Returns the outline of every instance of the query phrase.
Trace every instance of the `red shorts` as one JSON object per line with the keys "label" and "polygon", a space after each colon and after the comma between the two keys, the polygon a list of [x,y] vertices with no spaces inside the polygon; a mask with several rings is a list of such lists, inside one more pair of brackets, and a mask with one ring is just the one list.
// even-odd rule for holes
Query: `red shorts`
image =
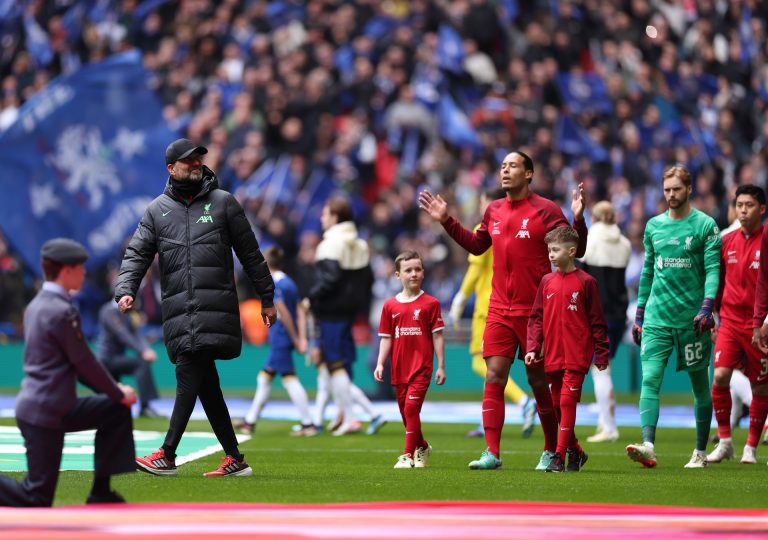
{"label": "red shorts", "polygon": [[575,398],[576,402],[580,402],[582,389],[586,374],[584,373],[567,369],[552,371],[546,373],[547,381],[550,387],[554,402],[559,402],[563,394],[570,394]]}
{"label": "red shorts", "polygon": [[714,351],[714,368],[722,367],[734,369],[742,369],[752,385],[768,383],[768,359],[764,358],[760,350],[751,344],[752,336],[752,328],[739,329],[724,325],[719,328]]}
{"label": "red shorts", "polygon": [[520,345],[520,359],[524,356],[523,352],[526,346],[528,317],[508,315],[506,311],[489,308],[483,338],[482,353],[484,358],[495,356],[505,357],[514,360],[516,351]]}
{"label": "red shorts", "polygon": [[400,412],[405,423],[405,417],[404,410],[407,402],[412,406],[416,406],[420,412],[430,384],[430,379],[414,378],[410,383],[398,384],[393,385],[395,389],[396,398]]}

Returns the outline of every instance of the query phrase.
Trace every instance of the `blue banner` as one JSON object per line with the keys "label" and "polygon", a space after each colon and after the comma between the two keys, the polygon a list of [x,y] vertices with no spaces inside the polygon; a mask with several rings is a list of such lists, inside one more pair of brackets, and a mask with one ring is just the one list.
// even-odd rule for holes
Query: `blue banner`
{"label": "blue banner", "polygon": [[565,103],[573,114],[580,114],[584,112],[593,112],[609,114],[613,111],[612,101],[608,95],[606,85],[600,76],[594,73],[575,74],[567,73],[561,73],[556,76],[557,86]]}
{"label": "blue banner", "polygon": [[563,115],[559,118],[555,127],[554,136],[556,147],[560,152],[573,156],[584,156],[593,162],[602,162],[608,160],[608,151],[592,139],[587,130],[580,125],[569,116]]}
{"label": "blue banner", "polygon": [[467,116],[456,104],[450,95],[444,93],[440,99],[438,106],[438,114],[439,130],[440,136],[453,145],[459,147],[469,146],[475,148],[480,147],[480,140],[474,128],[471,124]]}
{"label": "blue banner", "polygon": [[436,55],[438,66],[443,69],[458,74],[463,71],[462,63],[464,58],[465,53],[461,35],[454,28],[447,24],[441,24],[438,30],[438,40],[436,50]]}
{"label": "blue banner", "polygon": [[3,165],[0,181],[4,195],[0,200],[0,226],[8,239],[32,269],[39,272],[39,251],[44,242],[52,237],[67,236],[82,242],[90,252],[89,267],[95,267],[118,255],[124,241],[132,233],[149,202],[162,192],[167,176],[164,159],[164,148],[178,136],[169,130],[162,118],[160,102],[147,86],[148,74],[142,67],[139,52],[133,51],[110,57],[101,63],[89,65],[70,75],[58,78],[22,106],[18,120],[0,135],[0,161]]}

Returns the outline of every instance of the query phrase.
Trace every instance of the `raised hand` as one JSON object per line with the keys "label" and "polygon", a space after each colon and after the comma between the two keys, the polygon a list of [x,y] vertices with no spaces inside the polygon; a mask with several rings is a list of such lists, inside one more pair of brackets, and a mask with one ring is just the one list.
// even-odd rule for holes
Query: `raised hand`
{"label": "raised hand", "polygon": [[571,209],[574,215],[574,219],[579,220],[583,219],[583,215],[585,207],[584,190],[584,185],[582,181],[578,186],[578,189],[573,190],[572,195],[572,202]]}
{"label": "raised hand", "polygon": [[420,208],[428,213],[435,221],[444,222],[448,219],[448,206],[446,202],[439,194],[433,195],[430,191],[426,189],[419,193],[418,200]]}

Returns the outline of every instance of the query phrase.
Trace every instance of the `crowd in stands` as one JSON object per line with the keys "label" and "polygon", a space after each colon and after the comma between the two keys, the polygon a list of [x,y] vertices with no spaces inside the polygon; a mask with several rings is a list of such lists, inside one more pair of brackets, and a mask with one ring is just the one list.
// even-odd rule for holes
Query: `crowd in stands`
{"label": "crowd in stands", "polygon": [[[377,297],[391,296],[393,256],[410,248],[422,253],[428,268],[425,288],[447,308],[463,274],[467,257],[416,206],[416,192],[425,184],[451,202],[451,212],[468,226],[479,221],[477,199],[483,188],[498,183],[498,165],[509,150],[522,149],[532,157],[536,167],[532,190],[558,202],[569,214],[571,188],[584,181],[589,202],[612,200],[619,224],[632,241],[636,261],[640,261],[644,223],[661,209],[660,174],[667,164],[681,163],[694,173],[694,205],[712,215],[722,227],[728,225],[728,205],[738,184],[750,182],[768,188],[768,3],[755,0],[387,0],[35,0],[4,3],[0,11],[0,131],[12,123],[23,103],[55,77],[118,52],[138,47],[162,105],[165,119],[179,134],[207,147],[206,165],[218,173],[222,187],[239,196],[263,246],[279,244],[288,256],[286,269],[306,291],[305,263],[310,263],[321,233],[313,212],[331,192],[343,191],[354,201],[357,222],[372,247]],[[0,258],[0,298],[13,294],[19,268]],[[17,302],[3,305],[3,320],[18,321]],[[640,268],[631,265],[627,280],[635,281]],[[158,170],[158,194],[165,174]],[[96,287],[109,297],[107,283]]]}

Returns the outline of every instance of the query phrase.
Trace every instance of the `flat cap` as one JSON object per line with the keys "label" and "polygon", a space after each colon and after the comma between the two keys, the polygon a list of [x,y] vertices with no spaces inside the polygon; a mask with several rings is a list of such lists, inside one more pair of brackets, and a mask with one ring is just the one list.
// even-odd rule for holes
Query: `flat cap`
{"label": "flat cap", "polygon": [[55,238],[45,242],[41,249],[41,257],[60,264],[69,265],[75,265],[84,263],[88,258],[88,253],[85,247],[78,242],[67,238]]}
{"label": "flat cap", "polygon": [[200,155],[206,154],[208,151],[206,147],[202,146],[198,146],[188,139],[182,138],[174,141],[167,147],[165,152],[166,164],[171,164],[181,159],[188,158],[191,154],[196,153]]}

